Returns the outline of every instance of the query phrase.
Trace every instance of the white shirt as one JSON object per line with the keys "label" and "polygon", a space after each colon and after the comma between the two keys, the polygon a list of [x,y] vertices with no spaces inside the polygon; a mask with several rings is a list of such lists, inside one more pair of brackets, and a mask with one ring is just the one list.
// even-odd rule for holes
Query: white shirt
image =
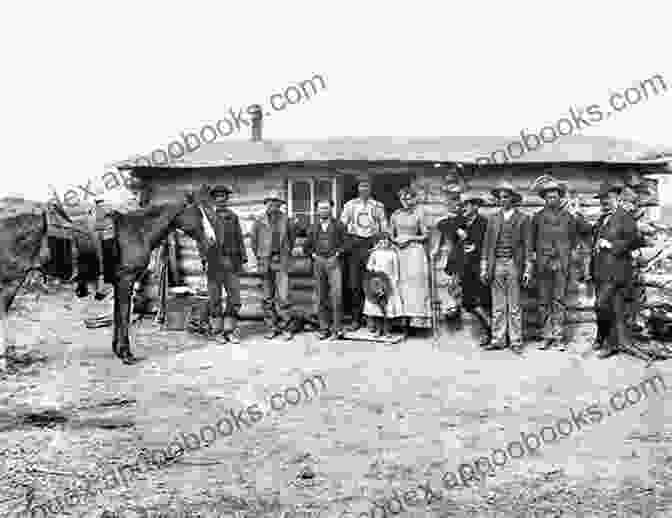
{"label": "white shirt", "polygon": [[514,208],[510,208],[512,209],[502,211],[503,217],[505,221],[509,221],[511,218],[515,210]]}

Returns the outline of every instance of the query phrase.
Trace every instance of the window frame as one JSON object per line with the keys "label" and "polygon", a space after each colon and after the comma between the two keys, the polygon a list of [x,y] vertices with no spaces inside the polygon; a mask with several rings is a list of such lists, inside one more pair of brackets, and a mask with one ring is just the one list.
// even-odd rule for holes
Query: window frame
{"label": "window frame", "polygon": [[317,182],[329,181],[331,185],[332,217],[336,218],[338,214],[338,187],[339,183],[337,175],[324,175],[326,176],[305,177],[295,176],[287,179],[287,208],[288,216],[292,218],[295,217],[294,208],[293,188],[295,183],[308,183],[310,188],[310,198],[309,203],[310,211],[308,211],[309,221],[312,225],[316,220],[316,202]]}

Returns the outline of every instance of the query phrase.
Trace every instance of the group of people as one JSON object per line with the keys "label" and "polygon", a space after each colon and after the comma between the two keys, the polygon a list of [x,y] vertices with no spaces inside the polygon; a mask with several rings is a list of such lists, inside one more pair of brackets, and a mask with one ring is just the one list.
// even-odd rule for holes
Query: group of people
{"label": "group of people", "polygon": [[[627,307],[635,289],[632,251],[647,244],[639,232],[635,219],[639,208],[634,187],[603,183],[598,194],[602,213],[595,224],[588,223],[580,213],[580,207],[568,202],[567,185],[545,175],[537,183],[536,192],[544,201],[544,207],[530,218],[516,206],[523,199],[510,182],[503,182],[491,191],[500,208],[488,218],[478,213],[486,200],[455,187],[447,189],[447,214],[429,231],[415,192],[407,187],[398,192],[401,206],[388,219],[383,204],[371,198],[371,185],[367,180],[358,183],[358,196],[346,203],[339,218],[334,218],[332,200],[319,200],[316,206],[317,220],[310,225],[302,252],[296,248],[297,229],[283,209],[283,193],[272,192],[265,197],[265,214],[252,225],[251,248],[263,280],[263,310],[269,339],[282,335],[288,341],[293,337],[289,282],[290,256],[304,254],[311,256],[317,295],[320,339],[343,339],[343,305],[346,288],[352,316],[351,332],[365,326],[378,335],[390,335],[393,323],[398,323],[405,337],[413,328],[428,329],[437,323],[432,317],[433,306],[441,296],[436,287],[437,259],[444,257],[441,267],[449,280],[448,289],[466,312],[471,313],[482,329],[480,345],[487,350],[509,348],[517,354],[523,351],[521,290],[536,285],[542,326],[543,349],[565,347],[564,327],[571,256],[580,239],[590,237],[592,247],[590,273],[596,289],[597,334],[594,345],[602,357],[610,356],[629,340],[628,314],[637,313]],[[232,189],[224,186],[211,191],[219,200],[217,213],[210,215],[219,245],[208,250],[208,287],[211,303],[212,331],[226,341],[239,342],[240,276],[248,259],[239,218],[226,204]],[[108,242],[100,217],[95,222],[101,250]],[[377,298],[372,280],[384,280],[384,303]],[[227,291],[226,310],[221,307],[222,286]],[[346,267],[348,287],[344,282]]]}
{"label": "group of people", "polygon": [[[475,317],[482,327],[481,346],[488,350],[509,348],[519,355],[523,350],[523,326],[521,292],[534,286],[537,290],[541,327],[542,349],[566,348],[565,324],[572,254],[582,240],[590,242],[591,250],[589,273],[596,290],[597,333],[593,345],[601,358],[609,357],[628,344],[636,306],[633,252],[648,243],[638,230],[636,218],[638,210],[636,187],[605,182],[596,196],[600,203],[601,213],[596,223],[590,224],[580,212],[580,206],[569,202],[567,184],[545,175],[536,182],[536,193],[544,200],[544,207],[530,217],[517,207],[522,198],[510,182],[502,182],[490,192],[499,204],[498,210],[487,219],[478,212],[486,200],[473,194],[462,194],[459,188],[449,189],[449,213],[436,224],[433,237],[425,226],[415,192],[403,188],[399,195],[402,206],[387,222],[383,205],[370,197],[370,185],[366,181],[359,184],[359,197],[346,203],[339,221],[331,217],[332,207],[328,201],[318,203],[319,220],[309,231],[308,251],[313,257],[320,304],[321,338],[342,338],[342,256],[348,268],[353,318],[352,331],[363,326],[362,316],[366,316],[371,331],[389,336],[391,323],[398,320],[406,336],[411,328],[429,328],[432,324],[432,302],[438,297],[431,280],[439,253],[447,245],[449,250],[444,270],[451,280],[450,286],[461,293],[461,307]],[[366,292],[367,280],[373,272],[383,272],[388,290],[384,305],[376,304],[375,293]]]}

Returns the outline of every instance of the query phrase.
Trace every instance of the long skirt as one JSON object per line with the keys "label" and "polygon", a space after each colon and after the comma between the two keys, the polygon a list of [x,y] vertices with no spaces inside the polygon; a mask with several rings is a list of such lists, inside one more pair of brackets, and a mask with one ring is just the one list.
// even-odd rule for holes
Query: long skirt
{"label": "long skirt", "polygon": [[424,247],[417,243],[413,243],[399,250],[400,277],[399,284],[399,291],[403,306],[403,316],[410,319],[409,326],[419,328],[431,328],[431,305],[429,283],[429,267]]}

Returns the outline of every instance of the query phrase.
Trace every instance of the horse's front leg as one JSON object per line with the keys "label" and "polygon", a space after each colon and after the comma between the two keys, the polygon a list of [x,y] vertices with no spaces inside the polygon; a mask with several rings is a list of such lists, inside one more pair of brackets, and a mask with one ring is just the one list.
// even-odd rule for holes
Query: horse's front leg
{"label": "horse's front leg", "polygon": [[8,351],[7,342],[9,338],[8,335],[8,317],[7,312],[5,309],[6,306],[4,289],[0,299],[0,371],[3,371],[7,369],[7,363]]}
{"label": "horse's front leg", "polygon": [[128,273],[121,276],[115,285],[115,294],[114,317],[115,329],[113,343],[113,349],[118,357],[120,357],[125,364],[133,364],[139,360],[132,353],[130,349],[129,328],[130,323],[131,291],[136,275]]}

